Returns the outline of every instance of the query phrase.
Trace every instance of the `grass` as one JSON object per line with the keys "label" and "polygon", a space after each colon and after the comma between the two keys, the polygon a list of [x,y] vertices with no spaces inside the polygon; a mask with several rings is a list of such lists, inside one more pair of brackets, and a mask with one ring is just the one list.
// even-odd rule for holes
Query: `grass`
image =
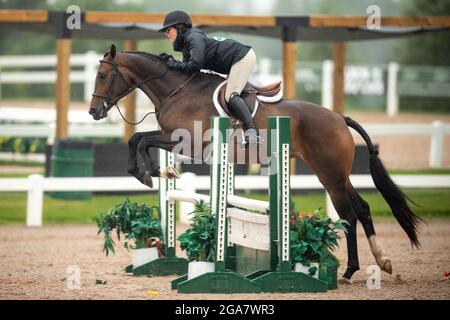
{"label": "grass", "polygon": [[[11,172],[7,172],[5,173],[0,173],[0,179],[3,178],[26,178],[31,174],[29,173],[25,173]],[[37,173],[42,175],[44,174],[43,170],[42,172],[37,172]]]}
{"label": "grass", "polygon": [[[412,210],[418,215],[426,219],[433,218],[439,218],[450,219],[450,189],[445,188],[441,189],[404,189],[405,194],[420,206],[411,205]],[[382,196],[377,192],[360,192],[361,196],[369,203],[372,215],[375,219],[380,219],[393,218],[392,212]],[[319,208],[324,208],[320,211],[325,211],[325,196],[321,193],[310,193],[308,194],[294,194],[292,197],[295,203],[295,207],[305,212],[312,212]],[[264,195],[257,194],[255,195],[249,195],[249,197],[262,200],[267,200]]]}
{"label": "grass", "polygon": [[[94,219],[97,214],[106,210],[118,203],[124,200],[127,196],[123,195],[94,195],[92,199],[84,201],[74,200],[64,200],[54,199],[47,195],[44,196],[44,224],[87,224],[94,223]],[[450,219],[450,189],[407,189],[406,192],[414,201],[421,205],[421,207],[413,207],[415,212],[420,216],[427,219],[432,218],[439,218]],[[13,224],[24,224],[26,217],[26,193],[0,193],[0,225]],[[371,192],[365,192],[360,194],[370,205],[374,219],[380,219],[393,218],[388,206],[379,193]],[[299,194],[293,195],[293,199],[296,203],[296,207],[302,211],[313,211],[319,208],[325,208],[325,198],[323,193],[311,193],[307,194]],[[131,195],[127,197],[132,201],[141,202],[145,202],[151,205],[158,205],[158,193],[151,193],[143,195]],[[245,196],[256,199],[266,200],[267,196],[263,194],[250,194]]]}
{"label": "grass", "polygon": [[399,175],[403,174],[412,175],[421,175],[419,174],[426,175],[438,175],[438,174],[442,175],[446,174],[450,174],[450,168],[427,168],[425,169],[394,169],[388,170],[389,174],[394,175]]}
{"label": "grass", "polygon": [[[94,223],[95,216],[99,213],[107,210],[114,205],[124,200],[126,196],[120,195],[95,195],[89,200],[65,200],[55,199],[46,194],[44,198],[44,205],[43,212],[44,224],[63,224],[67,223],[80,224],[85,224]],[[24,224],[26,217],[26,193],[16,193],[0,193],[0,224]],[[151,204],[157,204],[159,196],[155,193],[145,195],[129,195],[130,200],[137,202],[145,202]]]}
{"label": "grass", "polygon": [[[44,201],[44,224],[75,223],[86,224],[94,222],[94,217],[101,212],[124,200],[126,196],[122,195],[96,195],[90,200],[85,201],[65,200],[54,199],[45,194]],[[410,189],[405,191],[420,207],[413,207],[417,214],[425,218],[441,218],[450,219],[450,189]],[[25,224],[27,193],[0,193],[0,224]],[[296,207],[304,211],[312,211],[325,207],[325,198],[323,193],[293,194]],[[389,207],[379,193],[373,192],[366,192],[361,195],[370,205],[372,213],[375,219],[392,218]],[[450,169],[418,169],[416,170],[389,170],[390,174],[450,174]],[[144,202],[155,205],[159,202],[157,193],[150,193],[146,195],[134,195],[128,196],[131,201]],[[28,177],[28,173],[0,172],[0,178],[23,178]],[[249,198],[268,200],[264,194],[248,194]],[[0,161],[0,165],[11,164],[8,162]]]}
{"label": "grass", "polygon": [[11,166],[30,167],[41,167],[43,171],[44,169],[44,164],[40,162],[24,161],[0,160],[0,166],[4,165],[5,166]]}

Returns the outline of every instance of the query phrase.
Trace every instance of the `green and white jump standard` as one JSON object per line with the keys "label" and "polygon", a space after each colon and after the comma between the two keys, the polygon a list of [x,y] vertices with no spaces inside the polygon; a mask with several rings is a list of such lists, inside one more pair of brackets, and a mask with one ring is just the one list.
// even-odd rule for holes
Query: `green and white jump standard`
{"label": "green and white jump standard", "polygon": [[[211,212],[217,216],[216,231],[217,248],[215,266],[215,271],[187,280],[187,275],[172,281],[172,288],[184,293],[237,293],[260,292],[327,292],[327,283],[303,273],[292,271],[290,260],[289,217],[289,204],[290,178],[289,174],[290,154],[290,117],[270,117],[267,152],[270,160],[269,165],[269,202],[249,199],[234,195],[234,184],[233,165],[228,160],[230,128],[229,118],[215,116],[212,120],[212,137],[211,192],[209,202],[211,206]],[[239,265],[239,256],[235,251],[235,244],[240,246],[269,251],[270,257],[270,263],[267,270],[259,270],[244,277],[233,271],[235,265]],[[177,194],[173,191],[171,199],[188,200],[187,194]],[[206,200],[204,195],[192,194],[191,200]],[[259,211],[270,215],[256,214],[247,210]],[[256,240],[252,238],[251,234],[255,237],[265,237]],[[268,232],[263,231],[269,226]]]}
{"label": "green and white jump standard", "polygon": [[260,285],[233,271],[226,269],[225,265],[228,246],[227,235],[227,195],[229,140],[230,132],[230,123],[229,118],[223,117],[212,117],[212,142],[210,174],[211,184],[211,189],[209,202],[212,214],[216,215],[216,225],[215,236],[217,241],[215,265],[215,272],[209,272],[188,280],[186,275],[173,281],[172,288],[177,288],[178,292],[185,293],[253,293],[261,291]]}
{"label": "green and white jump standard", "polygon": [[[162,230],[163,232],[163,241],[165,252],[165,256],[152,261],[136,268],[132,269],[133,275],[137,276],[142,275],[153,275],[160,276],[177,274],[182,275],[186,274],[188,270],[188,260],[176,256],[176,201],[168,199],[168,194],[176,188],[176,179],[159,179],[159,186],[160,190],[159,203]],[[164,151],[160,151],[159,156],[160,167],[174,167],[175,163],[174,158],[174,154]]]}
{"label": "green and white jump standard", "polygon": [[328,287],[327,283],[300,272],[293,272],[290,260],[290,228],[289,224],[290,206],[290,129],[290,121],[289,117],[270,117],[268,121],[268,143],[267,154],[269,158],[269,206],[270,228],[270,270],[266,271],[258,271],[246,276],[261,285],[261,291],[266,292],[326,292]]}

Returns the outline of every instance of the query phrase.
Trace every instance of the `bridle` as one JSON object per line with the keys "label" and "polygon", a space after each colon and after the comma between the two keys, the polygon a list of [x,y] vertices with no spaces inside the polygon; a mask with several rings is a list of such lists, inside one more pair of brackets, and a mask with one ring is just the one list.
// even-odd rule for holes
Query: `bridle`
{"label": "bridle", "polygon": [[[167,65],[164,65],[164,70],[160,73],[156,75],[148,77],[134,85],[131,85],[119,71],[118,66],[114,59],[110,61],[102,59],[98,61],[101,63],[106,63],[112,65],[112,78],[109,90],[107,96],[93,92],[92,96],[104,99],[101,111],[100,112],[100,116],[107,113],[113,106],[116,106],[120,114],[124,121],[131,125],[136,125],[141,123],[148,115],[157,112],[149,112],[138,122],[134,123],[127,120],[122,114],[118,106],[118,101],[146,82],[160,77],[164,75],[168,70]],[[124,92],[117,97],[112,100],[112,90],[113,90],[116,77],[116,73],[119,75],[121,80],[126,84],[127,88]],[[170,98],[180,91],[184,86],[198,74],[198,72],[193,74],[176,89],[172,92],[160,103],[160,107]]]}
{"label": "bridle", "polygon": [[[104,99],[100,115],[103,115],[103,113],[107,113],[113,106],[116,106],[120,112],[117,104],[119,100],[126,96],[134,90],[139,87],[144,83],[153,79],[158,78],[162,76],[167,72],[168,68],[165,64],[164,69],[160,74],[150,76],[133,85],[132,86],[118,70],[118,65],[114,59],[110,61],[102,59],[99,60],[100,64],[105,63],[112,65],[112,77],[109,89],[108,90],[108,95],[104,95],[93,92],[92,96]],[[112,96],[112,90],[113,90],[116,78],[118,74],[123,83],[124,82],[127,88],[124,92],[117,97],[113,99]],[[129,123],[125,118],[123,119]],[[143,121],[142,119],[139,123]]]}

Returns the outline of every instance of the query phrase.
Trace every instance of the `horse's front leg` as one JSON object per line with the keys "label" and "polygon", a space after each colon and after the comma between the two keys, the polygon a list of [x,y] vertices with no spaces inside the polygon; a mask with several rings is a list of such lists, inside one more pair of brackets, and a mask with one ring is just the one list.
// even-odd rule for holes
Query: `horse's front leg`
{"label": "horse's front leg", "polygon": [[154,135],[143,137],[140,141],[138,145],[138,152],[142,155],[146,169],[143,178],[143,183],[149,187],[153,187],[152,177],[160,177],[170,179],[177,178],[181,177],[175,168],[171,167],[167,167],[160,170],[160,168],[151,157],[149,150],[151,148],[155,148],[162,149],[167,151],[171,151],[175,145],[179,143],[178,141],[171,141],[171,134],[161,134],[159,135]]}
{"label": "horse's front leg", "polygon": [[154,130],[156,131],[141,132],[137,132],[129,139],[128,143],[129,149],[127,170],[129,174],[135,176],[140,182],[144,184],[144,173],[139,170],[137,163],[137,156],[138,146],[141,139],[145,137],[149,137],[162,134],[160,130]]}

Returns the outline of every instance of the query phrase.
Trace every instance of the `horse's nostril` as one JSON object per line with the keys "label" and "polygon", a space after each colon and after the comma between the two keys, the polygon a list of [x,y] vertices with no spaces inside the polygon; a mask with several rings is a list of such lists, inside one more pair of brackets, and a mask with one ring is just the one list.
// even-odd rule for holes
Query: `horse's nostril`
{"label": "horse's nostril", "polygon": [[89,114],[93,115],[91,114],[95,114],[95,108],[90,108],[89,113]]}

